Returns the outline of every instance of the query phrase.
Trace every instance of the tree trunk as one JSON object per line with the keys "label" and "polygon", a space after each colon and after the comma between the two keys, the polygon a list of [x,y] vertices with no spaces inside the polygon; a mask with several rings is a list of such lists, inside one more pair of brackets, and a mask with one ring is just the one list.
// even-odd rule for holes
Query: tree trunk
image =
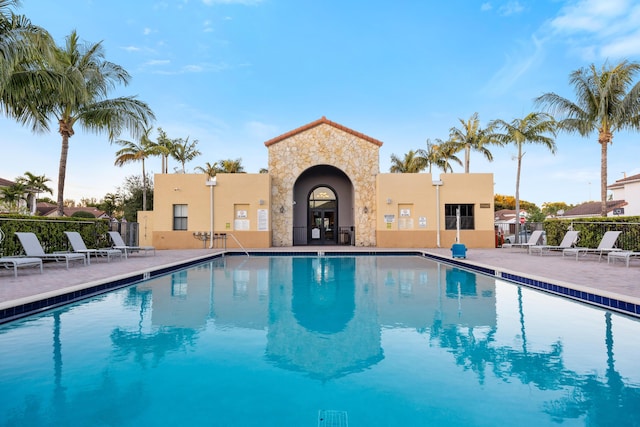
{"label": "tree trunk", "polygon": [[470,167],[470,154],[471,148],[470,144],[465,144],[465,173],[469,173]]}
{"label": "tree trunk", "polygon": [[521,169],[522,151],[522,144],[518,142],[517,171],[516,181],[515,198],[515,212],[516,218],[515,231],[515,235],[514,239],[515,243],[520,243],[520,206],[519,189]]}
{"label": "tree trunk", "polygon": [[611,143],[613,137],[612,133],[605,130],[601,129],[599,135],[599,142],[601,146],[601,216],[606,217],[607,215],[607,182],[608,144]]}
{"label": "tree trunk", "polygon": [[64,192],[67,160],[69,144],[69,136],[68,132],[63,132],[61,128],[60,132],[62,135],[62,145],[59,166],[58,185],[57,204],[57,208],[58,216],[64,216]]}
{"label": "tree trunk", "polygon": [[146,212],[147,202],[147,180],[145,168],[145,162],[143,157],[142,160],[142,164],[143,184],[143,191],[142,210]]}

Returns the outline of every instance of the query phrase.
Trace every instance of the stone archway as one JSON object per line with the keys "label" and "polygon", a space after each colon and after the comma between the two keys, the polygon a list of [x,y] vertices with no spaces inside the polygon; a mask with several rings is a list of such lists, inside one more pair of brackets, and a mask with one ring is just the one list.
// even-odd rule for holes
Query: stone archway
{"label": "stone archway", "polygon": [[375,209],[376,177],[379,172],[379,149],[381,142],[322,118],[307,125],[266,142],[269,152],[269,172],[271,179],[271,205],[272,245],[277,247],[294,245],[294,223],[298,218],[298,195],[293,193],[296,183],[305,171],[318,166],[335,168],[342,172],[352,184],[353,192],[352,212],[356,246],[376,246],[375,224]]}

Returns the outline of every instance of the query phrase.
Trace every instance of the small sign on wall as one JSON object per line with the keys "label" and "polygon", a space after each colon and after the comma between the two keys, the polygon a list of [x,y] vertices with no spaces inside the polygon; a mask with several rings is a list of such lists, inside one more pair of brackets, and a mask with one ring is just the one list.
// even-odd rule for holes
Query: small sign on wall
{"label": "small sign on wall", "polygon": [[400,209],[400,217],[409,217],[411,216],[411,212],[410,209]]}
{"label": "small sign on wall", "polygon": [[268,229],[268,210],[266,209],[258,209],[257,214],[258,221],[257,225],[258,231],[267,231]]}
{"label": "small sign on wall", "polygon": [[395,220],[395,215],[391,214],[386,214],[385,216],[384,214],[384,219],[385,223],[390,224],[394,222]]}
{"label": "small sign on wall", "polygon": [[427,226],[427,218],[425,217],[419,217],[418,222],[419,229],[420,228],[426,228]]}

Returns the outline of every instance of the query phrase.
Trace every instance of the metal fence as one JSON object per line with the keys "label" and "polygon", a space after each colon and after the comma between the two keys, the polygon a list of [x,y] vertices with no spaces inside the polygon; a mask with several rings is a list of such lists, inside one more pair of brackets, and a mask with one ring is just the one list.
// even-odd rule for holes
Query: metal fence
{"label": "metal fence", "polygon": [[[62,231],[79,231],[83,236],[88,247],[110,247],[112,243],[105,231],[105,223],[100,221],[91,221],[56,219],[6,218],[0,218],[0,256],[18,256],[24,252],[15,235],[15,231],[28,231],[36,234],[45,252],[64,251],[71,250],[68,240]],[[127,245],[138,246],[139,223],[113,221],[108,224],[108,231],[119,231]]]}

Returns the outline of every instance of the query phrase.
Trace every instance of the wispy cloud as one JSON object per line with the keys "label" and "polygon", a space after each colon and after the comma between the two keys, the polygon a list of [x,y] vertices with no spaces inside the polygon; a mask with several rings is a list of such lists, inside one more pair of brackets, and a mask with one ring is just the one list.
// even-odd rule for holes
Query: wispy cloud
{"label": "wispy cloud", "polygon": [[[534,36],[532,36],[530,41],[522,44],[522,48],[515,54],[507,56],[505,64],[490,80],[482,90],[482,93],[497,95],[501,95],[507,92],[529,69],[540,61],[544,55],[543,42]],[[527,55],[522,57],[521,52],[531,52]]]}
{"label": "wispy cloud", "polygon": [[492,9],[492,7],[491,3],[487,2],[481,5],[481,11],[488,11]]}
{"label": "wispy cloud", "polygon": [[122,49],[128,52],[137,52],[142,50],[138,47],[134,46],[124,46],[126,47],[122,47]]}
{"label": "wispy cloud", "polygon": [[250,6],[251,5],[256,5],[262,3],[262,0],[202,0],[203,4],[207,5],[222,4],[237,4]]}
{"label": "wispy cloud", "polygon": [[[204,63],[202,64],[188,64],[175,69],[158,69],[153,71],[154,74],[171,75],[191,74],[195,73],[216,72],[220,72],[231,68],[227,63],[213,64]],[[164,62],[159,60],[155,61],[150,61],[145,64],[150,66],[163,65],[167,65],[169,61]]]}
{"label": "wispy cloud", "polygon": [[172,61],[168,60],[150,60],[145,63],[146,66],[159,66],[171,64],[169,63]]}
{"label": "wispy cloud", "polygon": [[618,57],[640,55],[640,4],[630,0],[576,0],[565,6],[557,17],[551,20],[549,25],[555,37],[561,40],[565,38],[573,50],[586,59]]}
{"label": "wispy cloud", "polygon": [[257,121],[249,121],[244,126],[248,134],[256,139],[261,140],[267,140],[278,134],[279,130],[278,126],[274,125],[267,124]]}
{"label": "wispy cloud", "polygon": [[498,13],[503,16],[508,16],[521,13],[525,10],[523,6],[519,1],[510,1],[504,5],[503,5],[498,8]]}

